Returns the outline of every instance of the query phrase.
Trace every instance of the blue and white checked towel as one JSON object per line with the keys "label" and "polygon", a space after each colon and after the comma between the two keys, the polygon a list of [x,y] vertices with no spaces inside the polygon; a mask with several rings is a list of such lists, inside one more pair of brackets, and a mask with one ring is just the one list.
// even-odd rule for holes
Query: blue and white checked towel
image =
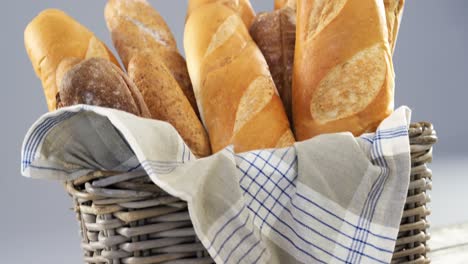
{"label": "blue and white checked towel", "polygon": [[22,152],[22,174],[27,177],[63,180],[76,178],[94,170],[107,170],[120,171],[145,170],[155,183],[171,194],[187,201],[196,232],[216,263],[390,263],[399,226],[409,181],[410,154],[407,130],[410,118],[410,110],[402,106],[383,122],[375,134],[367,134],[357,138],[348,133],[339,133],[319,136],[289,148],[252,151],[235,155],[230,147],[210,157],[197,160],[173,128],[167,123],[139,118],[124,112],[103,108],[80,105],[63,109],[44,115],[31,127],[24,141]]}

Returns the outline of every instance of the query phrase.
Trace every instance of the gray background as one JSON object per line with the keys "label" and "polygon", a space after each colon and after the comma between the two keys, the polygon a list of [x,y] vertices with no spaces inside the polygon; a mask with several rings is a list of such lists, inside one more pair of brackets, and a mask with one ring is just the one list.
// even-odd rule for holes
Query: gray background
{"label": "gray background", "polygon": [[[0,117],[2,122],[0,131],[1,139],[0,155],[3,170],[0,179],[0,215],[2,263],[81,263],[81,253],[79,245],[78,228],[71,210],[71,201],[59,183],[26,179],[20,176],[20,149],[23,138],[29,126],[41,115],[47,111],[40,81],[36,78],[23,46],[23,31],[28,22],[41,10],[51,7],[62,9],[95,32],[97,36],[111,46],[110,36],[105,26],[103,12],[105,1],[86,0],[76,1],[48,0],[36,1],[16,0],[2,2],[2,13],[0,17],[2,58],[5,63],[1,63],[1,92]],[[441,138],[435,149],[434,172],[434,189],[432,193],[433,226],[445,225],[468,220],[468,207],[464,204],[468,199],[468,122],[466,107],[468,92],[466,84],[468,72],[468,33],[466,28],[468,24],[468,0],[453,0],[449,1],[433,0],[416,1],[408,0],[405,11],[394,59],[396,75],[396,105],[409,105],[413,110],[413,121],[427,120],[434,123]],[[186,0],[155,0],[151,2],[165,18],[172,29],[181,48]],[[271,9],[273,0],[251,0],[257,12]]]}

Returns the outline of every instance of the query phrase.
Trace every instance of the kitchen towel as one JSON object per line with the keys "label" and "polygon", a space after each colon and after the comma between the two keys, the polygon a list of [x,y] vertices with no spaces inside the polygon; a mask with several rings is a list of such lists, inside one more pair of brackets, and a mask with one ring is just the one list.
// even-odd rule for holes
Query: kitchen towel
{"label": "kitchen towel", "polygon": [[402,106],[381,123],[376,132],[356,137],[349,133],[340,133],[321,135],[288,148],[259,150],[236,154],[230,146],[207,158],[197,159],[171,125],[165,122],[140,118],[121,111],[93,106],[77,105],[45,114],[29,129],[23,144],[21,167],[23,176],[67,181],[97,170],[105,170],[126,172],[144,170],[156,184],[169,193],[187,201],[190,215],[197,235],[216,263],[389,263],[393,252],[408,188],[410,167],[410,151],[408,133],[410,110]]}

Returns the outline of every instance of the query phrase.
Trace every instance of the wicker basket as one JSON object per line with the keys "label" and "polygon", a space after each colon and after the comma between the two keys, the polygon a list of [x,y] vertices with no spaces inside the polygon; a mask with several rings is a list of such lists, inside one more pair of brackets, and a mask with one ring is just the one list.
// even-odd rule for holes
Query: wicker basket
{"label": "wicker basket", "polygon": [[[166,193],[155,185],[146,174],[139,172],[120,174],[109,172],[96,172],[65,184],[67,191],[73,198],[78,220],[80,224],[85,263],[136,264],[162,263],[171,264],[197,264],[214,263],[203,246],[197,239],[188,213],[186,203]],[[429,226],[426,220],[429,211],[425,205],[429,200],[425,192],[431,188],[431,172],[425,165],[431,161],[432,147],[436,140],[435,132],[429,123],[412,124],[409,132],[410,136],[412,165],[410,186],[392,263],[428,263],[426,242],[429,238],[426,230]]]}
{"label": "wicker basket", "polygon": [[406,201],[397,241],[392,260],[392,263],[409,263],[413,264],[426,263],[430,263],[427,253],[429,250],[426,243],[430,237],[428,233],[429,224],[426,218],[431,212],[426,206],[430,199],[426,192],[432,188],[432,172],[426,165],[432,161],[432,146],[437,140],[435,131],[430,123],[422,122],[411,125],[409,131],[411,154],[411,168],[410,181],[407,200]]}
{"label": "wicker basket", "polygon": [[162,263],[181,264],[197,264],[214,263],[203,246],[197,239],[188,213],[186,203],[177,198],[169,195],[156,186],[145,173],[140,172],[121,174],[106,172],[96,172],[71,182],[66,182],[66,189],[73,198],[78,220],[80,224],[83,250],[85,263],[121,264],[125,263],[134,264]]}

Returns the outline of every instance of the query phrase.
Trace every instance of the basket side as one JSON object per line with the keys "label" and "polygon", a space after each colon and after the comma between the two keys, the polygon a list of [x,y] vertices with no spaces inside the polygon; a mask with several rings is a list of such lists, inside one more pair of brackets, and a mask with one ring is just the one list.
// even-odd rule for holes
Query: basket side
{"label": "basket side", "polygon": [[392,260],[392,263],[405,263],[410,264],[431,263],[427,255],[429,250],[427,243],[430,237],[428,233],[429,223],[426,217],[431,213],[427,206],[430,201],[427,191],[431,190],[432,186],[432,172],[426,165],[432,161],[432,146],[437,140],[436,133],[431,124],[426,122],[410,124],[409,132],[411,155],[411,165],[410,180],[407,199],[406,200],[397,240]]}
{"label": "basket side", "polygon": [[149,177],[143,172],[118,174],[105,172],[96,172],[66,184],[67,191],[73,197],[75,210],[80,227],[80,232],[82,239],[81,245],[84,250],[84,263],[108,263],[112,264],[131,263],[137,264],[156,263],[174,263],[208,264],[213,262],[203,246],[197,238],[187,210],[187,204],[183,201],[166,193],[152,183]]}
{"label": "basket side", "polygon": [[[114,264],[127,263],[186,263],[197,264],[214,263],[197,238],[188,213],[186,203],[166,193],[156,186],[145,173],[139,172],[120,174],[105,172],[96,172],[66,184],[67,191],[73,198],[81,233],[85,263],[110,263]],[[431,263],[426,253],[430,250],[427,246],[429,224],[426,218],[430,213],[426,206],[430,200],[426,192],[431,189],[432,172],[426,165],[432,161],[432,147],[438,138],[431,124],[422,122],[411,125],[409,131],[411,154],[411,171],[408,193],[393,256],[392,263]]]}

